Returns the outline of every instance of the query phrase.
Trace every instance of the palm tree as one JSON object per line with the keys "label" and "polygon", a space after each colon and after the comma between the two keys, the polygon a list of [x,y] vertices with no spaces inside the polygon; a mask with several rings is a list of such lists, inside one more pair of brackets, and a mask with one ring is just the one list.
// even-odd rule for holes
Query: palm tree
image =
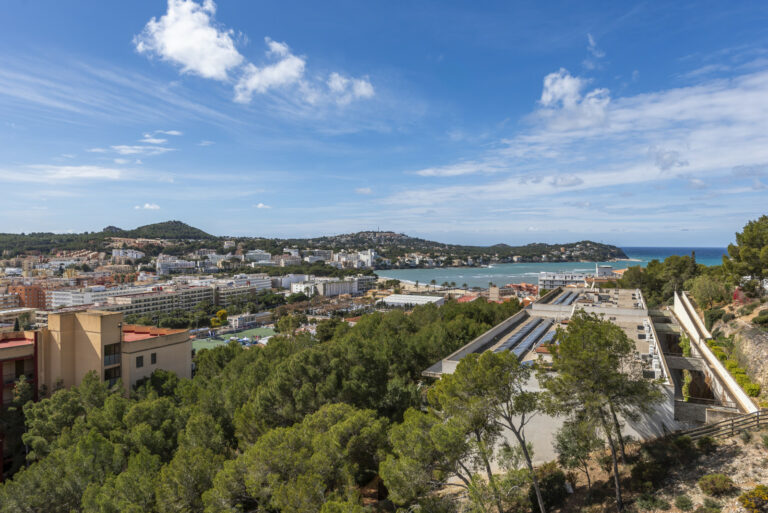
{"label": "palm tree", "polygon": [[436,285],[436,280],[434,279],[432,279],[430,283],[432,284],[433,288],[434,289]]}
{"label": "palm tree", "polygon": [[462,288],[466,290],[467,288],[468,290],[468,285],[467,283],[463,283]]}
{"label": "palm tree", "polygon": [[452,288],[456,288],[456,283],[457,282],[453,281],[451,283],[450,281],[450,285]]}

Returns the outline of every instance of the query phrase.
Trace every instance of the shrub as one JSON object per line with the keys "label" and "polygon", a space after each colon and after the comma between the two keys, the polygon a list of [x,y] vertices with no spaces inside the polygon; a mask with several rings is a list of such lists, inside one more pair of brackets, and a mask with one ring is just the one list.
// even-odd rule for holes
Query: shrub
{"label": "shrub", "polygon": [[740,433],[740,437],[742,441],[746,444],[748,444],[752,439],[752,433],[748,431],[745,430]]}
{"label": "shrub", "polygon": [[723,495],[733,490],[733,482],[731,478],[723,474],[715,473],[712,474],[708,474],[699,479],[698,485],[702,492],[711,496],[718,496]]}
{"label": "shrub", "polygon": [[720,513],[722,506],[717,502],[709,498],[705,498],[703,505],[699,505],[694,511],[694,513]]}
{"label": "shrub", "polygon": [[691,437],[687,435],[683,435],[675,438],[673,442],[676,448],[679,453],[686,452],[692,450],[694,445]]}
{"label": "shrub", "polygon": [[681,495],[675,498],[675,506],[680,510],[685,512],[689,511],[693,509],[693,503],[691,499],[686,495]]}
{"label": "shrub", "polygon": [[636,490],[644,490],[648,488],[660,485],[666,476],[668,467],[661,464],[655,461],[638,461],[632,468],[630,473],[631,477],[631,486]]}
{"label": "shrub", "polygon": [[[566,487],[566,480],[565,473],[559,468],[555,462],[550,462],[541,466],[536,469],[540,489],[546,511],[558,507],[563,504],[568,494]],[[531,486],[529,490],[529,500],[536,510],[538,505],[535,489]]]}
{"label": "shrub", "polygon": [[704,312],[705,323],[707,330],[711,330],[713,324],[722,318],[725,313],[724,309],[717,308],[713,308]]}
{"label": "shrub", "polygon": [[768,434],[763,434],[761,438],[763,446],[767,449],[768,449]]}
{"label": "shrub", "polygon": [[758,397],[761,392],[761,386],[756,383],[749,383],[749,384],[742,386],[746,394],[751,397]]}
{"label": "shrub", "polygon": [[670,504],[666,501],[660,498],[654,496],[649,493],[642,493],[636,501],[636,505],[639,510],[644,511],[662,510],[665,511],[670,509]]}
{"label": "shrub", "polygon": [[743,507],[747,510],[748,513],[768,513],[768,486],[760,485],[749,491],[744,493],[739,497],[739,501]]}
{"label": "shrub", "polygon": [[696,444],[698,449],[702,452],[707,454],[713,451],[717,447],[717,442],[712,437],[708,436],[704,436],[698,440]]}
{"label": "shrub", "polygon": [[753,324],[755,324],[762,327],[768,327],[768,310],[763,310],[752,320]]}
{"label": "shrub", "polygon": [[721,320],[725,323],[727,323],[731,321],[735,318],[735,315],[732,313],[727,313],[725,314],[724,314]]}
{"label": "shrub", "polygon": [[750,314],[759,306],[759,302],[753,302],[753,303],[746,305],[742,307],[738,310],[738,314],[741,316],[745,316]]}

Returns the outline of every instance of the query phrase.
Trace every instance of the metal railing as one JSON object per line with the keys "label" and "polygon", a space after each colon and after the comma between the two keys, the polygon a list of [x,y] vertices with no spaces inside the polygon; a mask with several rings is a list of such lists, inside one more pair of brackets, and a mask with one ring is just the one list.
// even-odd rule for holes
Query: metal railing
{"label": "metal railing", "polygon": [[760,427],[768,427],[768,411],[757,411],[697,428],[675,432],[673,436],[688,436],[694,440],[707,436],[712,437],[730,437],[749,429],[760,429]]}

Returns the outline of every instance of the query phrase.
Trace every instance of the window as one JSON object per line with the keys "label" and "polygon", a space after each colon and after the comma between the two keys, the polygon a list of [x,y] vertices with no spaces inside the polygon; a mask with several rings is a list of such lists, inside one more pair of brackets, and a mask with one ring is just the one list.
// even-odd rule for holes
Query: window
{"label": "window", "polygon": [[144,364],[143,357],[144,356],[137,356],[136,359],[136,368],[142,368]]}
{"label": "window", "polygon": [[104,365],[106,366],[120,364],[120,342],[115,344],[104,345]]}
{"label": "window", "polygon": [[110,387],[115,385],[121,376],[120,367],[112,367],[114,368],[105,369],[104,374],[104,379]]}
{"label": "window", "polygon": [[157,363],[157,357],[156,353],[151,353],[151,364],[154,365]]}

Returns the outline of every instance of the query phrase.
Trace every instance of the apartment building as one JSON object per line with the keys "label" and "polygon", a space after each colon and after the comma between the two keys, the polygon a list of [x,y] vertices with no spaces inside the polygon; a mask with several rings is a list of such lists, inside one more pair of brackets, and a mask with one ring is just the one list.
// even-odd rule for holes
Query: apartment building
{"label": "apartment building", "polygon": [[110,297],[104,306],[104,310],[121,312],[126,315],[133,314],[144,314],[154,312],[170,312],[176,310],[192,311],[201,301],[208,301],[215,304],[215,288],[207,286],[193,287],[179,286],[177,287],[130,295]]}
{"label": "apartment building", "polygon": [[48,327],[37,332],[41,342],[38,348],[37,382],[51,390],[59,383],[65,387],[78,385],[89,371],[96,371],[101,380],[113,384],[121,378],[126,392],[141,379],[147,377],[156,369],[163,369],[175,372],[180,377],[191,378],[191,341],[187,330],[172,330],[140,326],[124,325],[122,312],[88,311],[49,314]]}
{"label": "apartment building", "polygon": [[238,286],[220,287],[215,287],[215,304],[224,307],[226,307],[235,302],[246,298],[250,295],[258,292],[264,290],[271,288],[271,279],[264,279],[262,280],[255,280],[256,283]]}
{"label": "apartment building", "polygon": [[19,296],[19,306],[23,307],[39,309],[44,309],[46,306],[46,293],[44,288],[39,285],[12,285],[8,287],[8,292]]}
{"label": "apartment building", "polygon": [[66,307],[107,302],[108,298],[118,296],[131,295],[143,292],[147,290],[146,288],[134,287],[119,287],[107,288],[103,286],[95,286],[76,290],[54,290],[49,292],[50,302],[51,308]]}
{"label": "apartment building", "polygon": [[20,299],[18,295],[14,293],[0,293],[0,310],[3,310],[17,308],[20,306]]}

